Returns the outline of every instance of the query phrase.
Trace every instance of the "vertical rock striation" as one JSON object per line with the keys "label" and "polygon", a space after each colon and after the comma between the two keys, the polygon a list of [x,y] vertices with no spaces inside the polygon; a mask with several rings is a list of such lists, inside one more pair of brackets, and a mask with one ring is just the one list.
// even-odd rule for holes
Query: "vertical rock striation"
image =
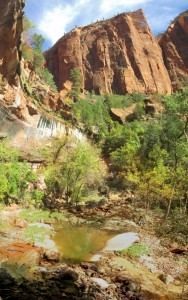
{"label": "vertical rock striation", "polygon": [[119,93],[146,92],[171,93],[171,84],[168,73],[164,65],[162,54],[159,46],[148,25],[142,10],[139,10],[132,13],[123,13],[111,19],[80,28],[76,28],[64,36],[49,50],[45,54],[48,68],[53,73],[56,83],[60,90],[63,88],[63,84],[69,79],[71,69],[75,67],[81,70],[83,78],[83,88],[90,91],[94,90],[98,94],[109,93]]}
{"label": "vertical rock striation", "polygon": [[0,73],[3,78],[7,79],[10,84],[14,83],[16,75],[19,71],[20,56],[21,34],[23,30],[22,25],[23,9],[25,1],[23,0],[14,0],[8,1],[0,0],[0,16],[1,14],[0,23]]}
{"label": "vertical rock striation", "polygon": [[[23,9],[25,2],[24,0],[0,0],[0,138],[10,136],[12,144],[23,149],[27,148],[29,153],[31,147],[40,140],[48,139],[57,136],[69,135],[73,136],[78,140],[84,139],[83,134],[76,129],[70,126],[66,126],[60,118],[56,118],[51,114],[46,111],[60,111],[63,105],[60,96],[51,89],[34,71],[27,62],[22,59],[21,50],[21,36],[23,29],[22,23],[23,19]],[[43,104],[44,108],[36,104],[37,101]]]}
{"label": "vertical rock striation", "polygon": [[180,89],[188,84],[188,10],[178,16],[171,24],[168,28],[165,34],[162,35],[159,40],[159,43],[163,51],[164,60],[172,83],[173,90],[175,91]]}

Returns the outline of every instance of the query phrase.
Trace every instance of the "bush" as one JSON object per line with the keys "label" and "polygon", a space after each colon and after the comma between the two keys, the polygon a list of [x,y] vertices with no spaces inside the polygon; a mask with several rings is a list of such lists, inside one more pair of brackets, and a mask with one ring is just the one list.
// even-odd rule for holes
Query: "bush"
{"label": "bush", "polygon": [[160,222],[160,227],[158,223],[155,229],[158,236],[162,237],[167,243],[171,243],[172,240],[178,243],[183,245],[187,245],[188,243],[188,218],[186,214],[182,214],[179,210],[180,209],[176,209],[171,212],[171,213],[168,219],[167,220],[163,220],[163,222]]}
{"label": "bush", "polygon": [[37,189],[35,189],[32,194],[33,198],[35,201],[35,207],[39,207],[37,206],[42,203],[44,196],[44,192]]}
{"label": "bush", "polygon": [[131,246],[127,249],[125,249],[119,252],[122,254],[125,254],[131,257],[138,257],[145,254],[148,255],[150,252],[149,248],[144,244],[138,243],[139,244],[135,244]]}
{"label": "bush", "polygon": [[47,185],[49,193],[53,192],[54,193],[59,194],[59,196],[64,196],[67,202],[76,203],[82,200],[83,196],[89,191],[96,190],[98,186],[102,184],[104,171],[100,161],[99,155],[93,147],[86,143],[79,142],[75,145],[67,149],[64,147],[62,147],[63,152],[63,156],[59,155],[55,162],[49,165],[45,173],[45,178]]}
{"label": "bush", "polygon": [[53,75],[46,69],[41,69],[37,68],[36,71],[36,72],[45,82],[46,83],[56,92],[58,92],[58,90],[53,78]]}
{"label": "bush", "polygon": [[36,176],[28,166],[25,162],[19,162],[18,159],[19,155],[18,151],[14,149],[9,147],[7,141],[1,141],[0,144],[0,199],[4,201],[7,204],[9,204],[9,198],[10,198],[17,202],[22,202],[22,198],[24,194],[27,189],[29,182],[36,182]]}

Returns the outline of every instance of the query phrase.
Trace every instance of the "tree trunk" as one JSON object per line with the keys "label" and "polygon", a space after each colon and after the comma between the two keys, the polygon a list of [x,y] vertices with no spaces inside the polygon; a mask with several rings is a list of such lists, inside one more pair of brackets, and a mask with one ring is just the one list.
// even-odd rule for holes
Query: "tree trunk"
{"label": "tree trunk", "polygon": [[170,211],[173,197],[175,188],[175,186],[174,184],[172,191],[168,204],[166,213],[165,218],[166,220],[168,218]]}

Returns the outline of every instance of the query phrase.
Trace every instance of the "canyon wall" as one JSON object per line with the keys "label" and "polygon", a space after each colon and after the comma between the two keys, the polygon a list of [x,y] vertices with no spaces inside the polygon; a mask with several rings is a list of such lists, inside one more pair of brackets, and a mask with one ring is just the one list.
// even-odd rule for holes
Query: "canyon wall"
{"label": "canyon wall", "polygon": [[109,20],[97,22],[88,26],[80,28],[76,28],[64,36],[49,50],[45,54],[48,69],[53,73],[58,89],[62,91],[64,83],[70,78],[70,72],[72,68],[78,68],[81,72],[83,80],[82,88],[90,91],[94,90],[96,94],[113,93],[117,93],[121,94],[137,92],[145,93],[154,92],[165,94],[170,94],[172,90],[168,73],[164,65],[161,48],[159,46],[148,25],[142,10],[139,10],[132,13],[123,13]]}
{"label": "canyon wall", "polygon": [[53,112],[63,113],[63,102],[59,94],[54,92],[34,71],[33,66],[22,59],[21,42],[23,15],[24,0],[0,0],[0,138],[10,137],[13,145],[23,149],[28,148],[28,152],[32,146],[39,144],[39,141],[53,137],[68,135],[73,136],[79,140],[84,139],[83,134],[76,129],[63,123],[63,120],[54,116]]}
{"label": "canyon wall", "polygon": [[162,35],[159,40],[159,43],[163,51],[163,55],[165,64],[169,74],[172,84],[173,90],[175,91],[180,89],[185,86],[188,86],[188,10],[178,16],[171,24],[168,28],[165,34]]}
{"label": "canyon wall", "polygon": [[22,10],[24,6],[24,0],[6,1],[1,0],[0,3],[0,83],[2,78],[6,78],[9,83],[14,83],[16,75],[19,71],[20,54],[21,36],[22,30],[23,32],[22,23],[23,12]]}

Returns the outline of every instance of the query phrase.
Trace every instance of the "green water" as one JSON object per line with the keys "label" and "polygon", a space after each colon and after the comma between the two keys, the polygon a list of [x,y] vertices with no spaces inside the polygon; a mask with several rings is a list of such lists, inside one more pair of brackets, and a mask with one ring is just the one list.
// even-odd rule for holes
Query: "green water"
{"label": "green water", "polygon": [[62,256],[62,260],[67,262],[78,263],[82,261],[90,261],[93,256],[105,247],[106,243],[110,238],[114,236],[111,232],[105,231],[97,228],[84,226],[82,227],[61,227],[56,229],[56,233],[53,239],[58,249]]}

